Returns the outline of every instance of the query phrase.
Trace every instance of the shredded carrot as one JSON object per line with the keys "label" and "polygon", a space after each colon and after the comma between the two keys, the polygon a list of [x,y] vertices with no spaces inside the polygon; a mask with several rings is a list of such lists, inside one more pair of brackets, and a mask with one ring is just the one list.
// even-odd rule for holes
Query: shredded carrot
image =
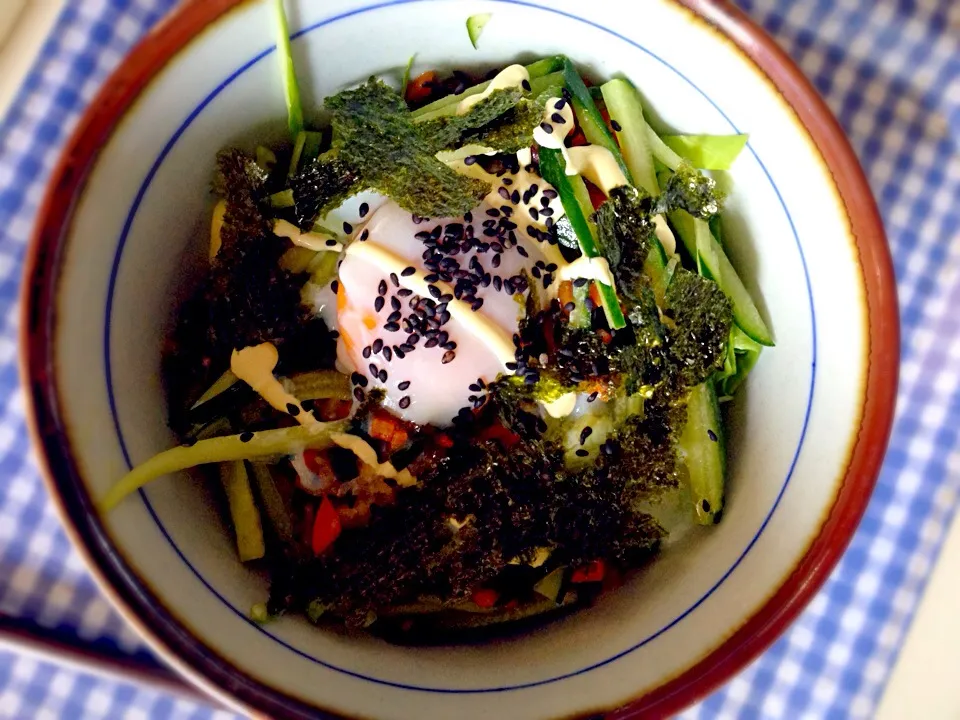
{"label": "shredded carrot", "polygon": [[421,74],[409,82],[406,91],[406,101],[409,103],[417,103],[427,99],[432,94],[432,85],[437,82],[438,76],[436,71],[430,70]]}
{"label": "shredded carrot", "polygon": [[497,440],[508,450],[520,442],[520,437],[497,422],[488,426],[479,432],[478,437],[485,440]]}
{"label": "shredded carrot", "polygon": [[437,433],[435,437],[435,441],[438,446],[442,448],[447,449],[451,448],[454,444],[452,438],[445,433]]}
{"label": "shredded carrot", "polygon": [[574,300],[572,281],[562,281],[558,288],[558,300],[562,308]]}
{"label": "shredded carrot", "polygon": [[341,524],[339,516],[331,501],[325,495],[318,509],[314,521],[311,539],[311,547],[315,555],[320,555],[335,541],[341,532]]}

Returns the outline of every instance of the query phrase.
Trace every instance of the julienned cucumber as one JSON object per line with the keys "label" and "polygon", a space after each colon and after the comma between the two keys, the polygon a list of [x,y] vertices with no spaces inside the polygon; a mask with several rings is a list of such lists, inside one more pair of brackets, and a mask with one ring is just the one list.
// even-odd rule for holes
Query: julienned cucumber
{"label": "julienned cucumber", "polygon": [[712,381],[708,381],[690,390],[687,403],[687,421],[679,442],[680,453],[688,472],[690,489],[697,521],[701,524],[710,525],[719,521],[723,507],[726,458],[725,439],[715,390]]}
{"label": "julienned cucumber", "polygon": [[588,143],[607,148],[613,155],[628,181],[632,183],[630,170],[602,115],[595,104],[590,92],[573,64],[569,59],[565,59],[563,68],[564,84],[570,95],[574,111],[578,122]]}
{"label": "julienned cucumber", "polygon": [[735,322],[750,338],[762,345],[771,346],[775,344],[772,336],[750,295],[724,251],[711,232],[707,222],[693,217],[684,211],[678,210],[669,214],[669,218],[691,257],[697,261],[701,273],[716,281],[732,303]]}
{"label": "julienned cucumber", "polygon": [[642,102],[638,91],[628,80],[616,79],[603,85],[601,89],[607,110],[614,124],[624,160],[629,170],[634,185],[653,195],[659,194],[659,190],[650,143],[649,130],[643,115]]}
{"label": "julienned cucumber", "polygon": [[[558,192],[565,212],[576,235],[582,254],[589,258],[600,257],[594,234],[595,230],[589,220],[592,210],[588,193],[582,179],[578,175],[570,176],[566,175],[565,164],[560,150],[541,148],[539,153],[540,169],[543,179],[552,185]],[[614,287],[597,282],[609,326],[613,329],[624,328],[626,324]]]}

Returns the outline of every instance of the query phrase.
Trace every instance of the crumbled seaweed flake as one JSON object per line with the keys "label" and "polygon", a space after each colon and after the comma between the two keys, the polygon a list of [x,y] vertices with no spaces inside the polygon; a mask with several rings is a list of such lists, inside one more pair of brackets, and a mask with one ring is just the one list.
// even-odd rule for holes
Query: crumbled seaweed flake
{"label": "crumbled seaweed flake", "polygon": [[722,367],[732,319],[732,310],[730,301],[715,282],[682,268],[677,268],[666,294],[667,311],[673,321],[668,336],[670,351],[688,384],[692,386],[698,384]]}
{"label": "crumbled seaweed flake", "polygon": [[493,123],[517,106],[522,99],[523,93],[519,88],[504,88],[493,92],[488,97],[474,105],[463,115],[454,114],[441,117],[421,123],[419,129],[438,151],[456,145],[465,133],[483,128]]}
{"label": "crumbled seaweed flake", "polygon": [[291,180],[290,185],[293,192],[295,206],[294,211],[296,223],[303,231],[309,230],[317,219],[340,205],[349,197],[363,189],[357,170],[346,162],[336,153],[332,153],[307,163]]}
{"label": "crumbled seaweed flake", "polygon": [[344,91],[326,100],[326,106],[332,113],[334,147],[347,164],[357,169],[364,185],[389,196],[403,208],[421,217],[446,217],[462,215],[475,207],[488,190],[486,183],[459,175],[434,157],[435,151],[430,141],[412,121],[409,110],[400,96],[381,81],[372,79],[355,90]]}

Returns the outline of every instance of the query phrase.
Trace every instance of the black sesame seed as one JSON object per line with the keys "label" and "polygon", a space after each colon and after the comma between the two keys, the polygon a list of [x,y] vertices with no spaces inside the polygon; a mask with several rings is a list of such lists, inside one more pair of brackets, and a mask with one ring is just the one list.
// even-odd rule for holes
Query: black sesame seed
{"label": "black sesame seed", "polygon": [[543,191],[544,196],[550,199],[554,199],[558,197],[557,191],[551,188],[548,188]]}
{"label": "black sesame seed", "polygon": [[399,298],[394,295],[391,299],[391,306],[395,311],[401,309],[401,304]]}
{"label": "black sesame seed", "polygon": [[701,501],[701,508],[703,512],[708,513],[711,511],[711,506],[708,500],[704,498]]}
{"label": "black sesame seed", "polygon": [[475,164],[477,162],[477,158],[474,156],[467,156],[464,160],[464,164],[468,166]]}
{"label": "black sesame seed", "polygon": [[364,202],[359,206],[359,214],[360,218],[364,218],[369,212],[369,207],[368,203]]}
{"label": "black sesame seed", "polygon": [[383,347],[383,340],[378,338],[373,342],[372,347],[372,352],[375,354],[380,353]]}
{"label": "black sesame seed", "polygon": [[518,254],[519,254],[523,257],[528,258],[529,256],[528,252],[526,250],[523,246],[519,245],[516,247]]}
{"label": "black sesame seed", "polygon": [[473,383],[468,386],[469,391],[470,390],[476,392],[480,392],[482,388],[477,383]]}
{"label": "black sesame seed", "polygon": [[399,279],[396,273],[390,273],[390,279],[393,284],[396,288],[400,286],[399,281]]}
{"label": "black sesame seed", "polygon": [[365,397],[364,391],[360,387],[356,387],[353,394],[357,401],[363,402]]}
{"label": "black sesame seed", "polygon": [[400,359],[404,359],[406,354],[402,347],[403,346],[394,346],[393,350],[396,357]]}
{"label": "black sesame seed", "polygon": [[405,409],[409,407],[411,400],[409,396],[403,396],[399,401],[398,405],[401,409]]}
{"label": "black sesame seed", "polygon": [[495,290],[499,292],[502,288],[502,280],[500,276],[494,276],[492,281],[494,286]]}
{"label": "black sesame seed", "polygon": [[526,79],[524,79],[521,84],[523,89],[527,92],[530,92],[532,89],[530,82]]}
{"label": "black sesame seed", "polygon": [[579,437],[579,441],[580,445],[584,444],[587,438],[589,438],[593,431],[592,426],[587,426],[583,428]]}
{"label": "black sesame seed", "polygon": [[397,297],[407,297],[413,294],[413,291],[407,288],[402,288],[397,291]]}
{"label": "black sesame seed", "polygon": [[545,133],[549,134],[553,134],[553,126],[546,122],[541,122],[540,127]]}
{"label": "black sesame seed", "polygon": [[495,218],[500,217],[500,211],[495,208],[491,208],[486,211],[487,216]]}
{"label": "black sesame seed", "polygon": [[336,240],[331,238],[332,239],[327,239],[325,243],[327,247],[333,247],[337,245],[338,244]]}
{"label": "black sesame seed", "polygon": [[456,353],[452,350],[448,350],[443,356],[441,360],[442,364],[447,364],[455,359]]}
{"label": "black sesame seed", "polygon": [[[535,221],[539,221],[539,212],[535,207],[530,209],[530,214],[531,218]],[[528,234],[535,237],[534,233],[530,233],[528,227]],[[536,227],[531,229],[536,230]]]}
{"label": "black sesame seed", "polygon": [[254,436],[254,432],[246,431],[240,434],[239,439],[241,442],[246,443],[252,440]]}
{"label": "black sesame seed", "polygon": [[562,110],[566,105],[567,100],[565,98],[561,98],[554,103],[554,108],[557,110]]}
{"label": "black sesame seed", "polygon": [[441,290],[434,285],[429,285],[428,290],[431,296],[438,299],[442,294]]}
{"label": "black sesame seed", "polygon": [[708,429],[707,433],[710,440],[714,442],[718,442],[718,437],[716,433],[711,429]]}
{"label": "black sesame seed", "polygon": [[498,193],[503,199],[508,200],[510,199],[510,193],[508,189],[504,187],[500,187],[498,190]]}
{"label": "black sesame seed", "polygon": [[577,278],[573,281],[573,285],[576,287],[582,287],[587,284],[588,280],[587,278],[584,278],[580,277],[582,278]]}
{"label": "black sesame seed", "polygon": [[576,306],[574,302],[570,301],[565,304],[563,308],[565,312],[570,313],[571,313],[575,310]]}
{"label": "black sesame seed", "polygon": [[401,318],[401,312],[398,310],[393,312],[388,316],[387,321],[389,323],[398,323]]}
{"label": "black sesame seed", "polygon": [[416,272],[415,268],[411,266],[409,266],[403,270],[401,274],[404,277],[408,277],[412,275]]}
{"label": "black sesame seed", "polygon": [[344,233],[348,235],[353,233],[353,228],[351,224],[347,222],[343,222],[343,227]]}
{"label": "black sesame seed", "polygon": [[388,362],[392,360],[392,355],[393,355],[392,351],[390,347],[384,347],[383,352],[383,356]]}
{"label": "black sesame seed", "polygon": [[548,218],[552,218],[554,211],[551,207],[543,207],[540,211],[541,215]]}
{"label": "black sesame seed", "polygon": [[369,359],[371,355],[371,346],[367,346],[363,348],[362,354],[365,359]]}
{"label": "black sesame seed", "polygon": [[559,125],[563,125],[566,121],[560,113],[555,112],[551,116],[551,120]]}
{"label": "black sesame seed", "polygon": [[611,120],[611,126],[614,131],[619,132],[622,130],[622,126],[615,120]]}
{"label": "black sesame seed", "polygon": [[381,280],[378,286],[378,294],[382,296],[386,294],[387,290],[387,285],[385,280]]}
{"label": "black sesame seed", "polygon": [[382,296],[378,296],[375,300],[374,305],[375,310],[378,314],[382,310],[385,304],[385,298]]}
{"label": "black sesame seed", "polygon": [[384,325],[384,330],[388,332],[399,332],[400,328],[399,324],[395,322],[389,322]]}
{"label": "black sesame seed", "polygon": [[362,242],[367,240],[369,236],[369,231],[365,228],[361,233],[358,239]]}
{"label": "black sesame seed", "polygon": [[516,362],[509,362],[505,364],[506,369],[512,372],[514,372],[517,370],[518,366]]}
{"label": "black sesame seed", "polygon": [[587,457],[589,456],[589,452],[582,448],[580,448],[576,450],[576,455],[579,457]]}
{"label": "black sesame seed", "polygon": [[595,401],[599,395],[598,391],[593,391],[588,397],[586,402],[591,403]]}
{"label": "black sesame seed", "polygon": [[387,371],[383,369],[381,369],[378,374],[378,379],[379,379],[381,383],[386,383],[388,376]]}
{"label": "black sesame seed", "polygon": [[468,212],[464,214],[464,221],[468,223],[472,222],[473,221],[473,217],[472,212]]}
{"label": "black sesame seed", "polygon": [[411,381],[407,380],[405,380],[398,384],[398,388],[400,391],[404,391],[408,389],[411,385]]}
{"label": "black sesame seed", "polygon": [[287,403],[286,408],[288,414],[294,417],[298,416],[301,410],[300,407],[293,403]]}

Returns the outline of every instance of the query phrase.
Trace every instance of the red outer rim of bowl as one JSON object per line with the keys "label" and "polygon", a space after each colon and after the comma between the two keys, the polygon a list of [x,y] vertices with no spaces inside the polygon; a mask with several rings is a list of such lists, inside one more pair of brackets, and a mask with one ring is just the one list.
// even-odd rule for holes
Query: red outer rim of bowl
{"label": "red outer rim of bowl", "polygon": [[[317,714],[317,709],[257,682],[199,644],[157,601],[111,549],[110,541],[82,487],[59,413],[59,400],[54,380],[52,334],[55,323],[56,280],[75,205],[100,150],[127,109],[156,74],[213,21],[245,0],[188,0],[145,37],[98,94],[75,131],[51,179],[26,260],[22,296],[21,372],[28,395],[28,422],[36,448],[41,448],[41,472],[69,532],[102,588],[127,619],[181,672],[214,696],[277,716]],[[795,112],[830,170],[848,215],[863,274],[869,328],[867,366],[861,428],[855,440],[837,497],[820,531],[788,578],[755,614],[715,650],[685,672],[639,698],[615,714],[620,718],[668,717],[716,688],[754,659],[780,635],[817,592],[845,550],[865,510],[882,463],[893,421],[899,360],[899,327],[895,280],[880,216],[861,167],[838,122],[800,70],[769,36],[739,10],[720,0],[674,0],[709,21],[761,70]]]}

